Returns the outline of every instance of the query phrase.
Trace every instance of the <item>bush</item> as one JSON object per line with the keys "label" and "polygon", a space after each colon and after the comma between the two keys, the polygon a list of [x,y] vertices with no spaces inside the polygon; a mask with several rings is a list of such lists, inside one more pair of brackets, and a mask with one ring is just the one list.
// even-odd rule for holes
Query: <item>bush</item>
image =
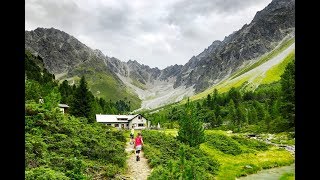
{"label": "bush", "polygon": [[105,171],[105,173],[103,174],[105,178],[110,178],[115,176],[120,170],[118,166],[111,164],[109,164],[104,167]]}
{"label": "bush", "polygon": [[247,146],[247,147],[252,149],[264,151],[268,150],[269,145],[264,142],[263,142],[256,140],[246,138],[238,136],[232,136],[232,139],[236,140],[236,141],[242,145]]}
{"label": "bush", "polygon": [[203,151],[197,148],[189,146],[177,141],[175,137],[169,135],[165,135],[164,133],[145,130],[143,134],[145,144],[144,147],[144,151],[145,155],[149,162],[150,166],[154,169],[152,173],[148,179],[177,179],[181,178],[192,177],[191,179],[212,179],[213,175],[215,175],[220,165],[216,159],[209,158],[205,155]]}
{"label": "bush", "polygon": [[216,133],[208,135],[207,135],[206,139],[207,139],[209,145],[217,149],[226,154],[237,155],[241,154],[242,152],[241,147],[240,149],[240,144],[236,141],[229,137],[228,136]]}
{"label": "bush", "polygon": [[[112,178],[115,174],[120,173],[121,169],[125,166],[126,154],[124,150],[125,142],[125,138],[122,131],[108,132],[106,126],[96,123],[92,123],[88,124],[85,118],[76,118],[67,114],[63,114],[59,111],[49,111],[41,107],[38,103],[26,104],[28,111],[33,113],[28,114],[25,119],[25,128],[26,132],[25,141],[25,157],[26,171],[30,179],[54,179],[57,177],[67,177],[67,179],[85,179],[88,177],[95,177],[97,173],[103,176],[98,178]],[[103,167],[96,171],[91,171],[93,166]],[[44,172],[43,176],[38,172]],[[46,167],[46,169],[40,168],[38,167]],[[108,170],[103,168],[108,168]]]}
{"label": "bush", "polygon": [[71,179],[64,174],[64,173],[52,170],[52,169],[45,167],[39,167],[26,171],[25,175],[25,179],[28,180],[40,179],[61,180],[67,180]]}
{"label": "bush", "polygon": [[242,167],[244,171],[243,171],[241,175],[240,173],[240,176],[244,176],[249,174],[253,174],[260,170],[261,170],[261,168],[253,164],[248,164]]}

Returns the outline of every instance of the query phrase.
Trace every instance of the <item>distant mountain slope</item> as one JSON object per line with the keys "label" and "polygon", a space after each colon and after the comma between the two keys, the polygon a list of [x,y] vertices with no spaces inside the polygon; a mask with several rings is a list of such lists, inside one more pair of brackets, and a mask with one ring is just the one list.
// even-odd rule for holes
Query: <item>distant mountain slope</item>
{"label": "distant mountain slope", "polygon": [[[252,62],[241,68],[230,76],[211,87],[202,92],[190,97],[191,101],[206,97],[208,94],[212,94],[216,88],[220,93],[229,91],[233,87],[237,87],[242,86],[246,90],[254,90],[261,84],[267,84],[276,81],[280,80],[280,77],[283,73],[286,65],[290,62],[295,58],[295,47],[294,38],[292,37],[285,41],[271,52],[267,53],[263,56],[257,61]],[[187,102],[185,101],[180,103]]]}
{"label": "distant mountain slope", "polygon": [[239,30],[225,37],[223,41],[215,40],[211,45],[198,55],[193,57],[184,65],[174,65],[161,70],[157,68],[151,68],[146,65],[140,64],[135,60],[131,60],[124,62],[114,57],[105,56],[101,51],[91,49],[73,37],[62,31],[52,28],[51,29],[39,28],[33,31],[26,31],[26,48],[44,59],[46,68],[55,75],[57,79],[66,79],[72,82],[77,80],[83,74],[87,76],[91,90],[96,96],[109,98],[113,100],[117,100],[127,97],[133,103],[135,108],[150,109],[180,101],[187,97],[203,92],[207,92],[218,85],[223,86],[223,81],[233,76],[234,82],[238,79],[234,76],[239,76],[243,77],[241,73],[256,68],[251,65],[260,60],[262,56],[271,51],[287,38],[294,38],[295,24],[295,0],[273,0],[270,4],[261,11],[257,12],[250,24],[246,24]]}
{"label": "distant mountain slope", "polygon": [[[117,74],[128,86],[132,86],[143,100],[142,104],[142,108],[153,108],[179,101],[186,97],[199,93],[209,88],[218,84],[222,87],[221,81],[229,77],[240,69],[258,61],[265,54],[271,51],[288,38],[294,37],[295,25],[295,0],[274,0],[266,7],[257,13],[251,23],[243,26],[240,30],[236,31],[227,37],[223,41],[215,40],[211,45],[198,55],[192,57],[184,66],[178,65],[172,66],[160,71],[155,67],[151,74],[149,69],[144,71],[143,75],[139,76],[135,81],[130,74],[128,79],[126,74]],[[145,66],[134,65],[140,68],[136,71],[143,71]],[[133,70],[132,66],[125,65],[122,67]],[[169,76],[160,76],[169,70]],[[156,76],[157,83],[153,83]],[[138,64],[136,61],[129,64]],[[127,73],[131,70],[125,71]]]}
{"label": "distant mountain slope", "polygon": [[141,109],[150,109],[154,108],[170,103],[176,102],[181,100],[185,97],[189,96],[193,94],[193,87],[185,88],[184,86],[173,88],[173,84],[175,80],[177,75],[180,71],[182,65],[177,65],[169,66],[161,71],[157,68],[151,68],[146,65],[140,64],[136,61],[129,60],[128,62],[123,62],[115,58],[111,58],[107,57],[107,64],[118,76],[125,84],[136,92],[139,96],[142,101]]}
{"label": "distant mountain slope", "polygon": [[131,102],[131,106],[135,109],[140,107],[141,101],[135,93],[126,87],[126,86],[110,68],[106,64],[106,57],[98,50],[93,50],[82,43],[72,36],[60,30],[52,28],[38,28],[32,31],[25,31],[25,48],[34,54],[43,58],[46,69],[51,73],[55,74],[56,78],[60,80],[68,79],[71,84],[76,83],[82,75],[86,75],[90,89],[95,96],[104,98],[107,100],[111,99],[111,100],[115,101],[126,98]]}
{"label": "distant mountain slope", "polygon": [[182,85],[187,85],[185,87],[194,86],[196,92],[200,92],[217,83],[237,70],[244,63],[249,60],[255,59],[267,52],[271,50],[286,36],[294,33],[295,25],[295,0],[273,0],[267,7],[257,13],[249,25],[246,24],[239,30],[231,34],[222,41],[215,41],[205,50],[197,56],[192,57],[189,62],[184,65],[175,82],[174,87],[178,87]]}

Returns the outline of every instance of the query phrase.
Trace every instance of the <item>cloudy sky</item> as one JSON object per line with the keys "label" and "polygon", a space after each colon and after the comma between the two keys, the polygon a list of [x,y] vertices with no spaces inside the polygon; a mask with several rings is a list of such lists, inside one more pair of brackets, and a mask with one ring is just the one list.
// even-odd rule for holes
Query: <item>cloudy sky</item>
{"label": "cloudy sky", "polygon": [[140,63],[162,69],[170,65],[179,64],[185,64],[193,55],[197,55],[210,45],[214,40],[222,40],[234,31],[239,30],[245,23],[249,24],[253,18],[257,11],[261,10],[271,2],[271,0],[25,0],[25,6],[26,12],[25,27],[28,31],[33,30],[39,27],[49,28],[53,27],[63,31],[73,36],[91,48],[100,50],[106,55],[110,57],[115,57],[123,61],[136,60]]}

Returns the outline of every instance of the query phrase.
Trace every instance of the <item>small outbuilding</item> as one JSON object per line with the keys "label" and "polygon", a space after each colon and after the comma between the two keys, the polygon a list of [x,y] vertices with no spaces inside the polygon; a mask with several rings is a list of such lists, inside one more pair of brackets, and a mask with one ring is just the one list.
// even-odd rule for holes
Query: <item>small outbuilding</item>
{"label": "small outbuilding", "polygon": [[69,106],[66,104],[59,104],[59,106],[58,104],[59,108],[62,112],[63,113],[67,113],[68,111]]}

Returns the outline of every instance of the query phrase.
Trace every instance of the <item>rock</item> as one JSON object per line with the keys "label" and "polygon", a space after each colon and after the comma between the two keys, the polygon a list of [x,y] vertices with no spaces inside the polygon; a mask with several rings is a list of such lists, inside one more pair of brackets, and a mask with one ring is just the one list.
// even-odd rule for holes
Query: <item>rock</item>
{"label": "rock", "polygon": [[247,166],[245,166],[243,167],[247,169],[251,169],[253,168],[249,165],[245,165]]}
{"label": "rock", "polygon": [[295,0],[274,0],[266,7],[257,13],[251,23],[245,25],[239,30],[234,32],[222,41],[214,41],[211,45],[198,55],[191,58],[181,69],[174,84],[174,87],[185,85],[187,87],[194,86],[196,92],[200,92],[218,81],[222,79],[230,73],[229,70],[233,72],[246,61],[251,60],[258,57],[274,48],[274,43],[282,40],[286,35],[291,34],[293,37],[295,26]]}
{"label": "rock", "polygon": [[46,69],[51,73],[56,74],[65,73],[71,70],[75,67],[86,62],[92,66],[93,65],[96,70],[105,71],[107,68],[104,63],[104,54],[102,57],[102,53],[96,50],[95,51],[88,47],[72,36],[60,30],[53,28],[38,28],[32,31],[25,31],[25,48],[35,54],[37,54],[42,58],[43,58]]}

